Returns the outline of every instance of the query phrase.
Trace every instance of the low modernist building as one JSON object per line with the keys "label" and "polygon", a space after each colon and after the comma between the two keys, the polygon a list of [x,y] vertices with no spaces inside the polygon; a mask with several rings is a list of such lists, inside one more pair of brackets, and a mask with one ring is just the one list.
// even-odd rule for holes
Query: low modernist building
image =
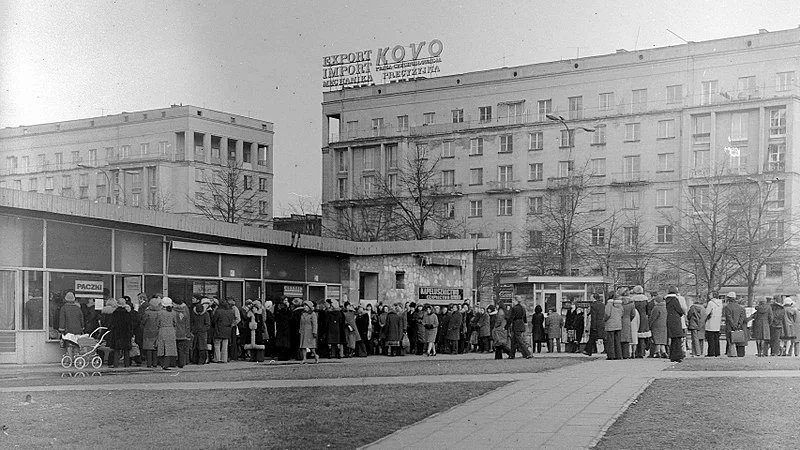
{"label": "low modernist building", "polygon": [[209,181],[214,181],[214,175],[230,164],[240,170],[242,189],[259,191],[255,223],[268,224],[272,217],[273,169],[273,123],[265,121],[188,105],[174,105],[168,108],[132,112],[53,123],[0,129],[0,187],[186,214],[200,214],[192,201]]}
{"label": "low modernist building", "polygon": [[[405,159],[416,153],[437,160],[438,195],[442,196],[440,213],[464,221],[466,236],[495,238],[500,253],[517,259],[541,243],[547,195],[568,186],[579,176],[591,178],[591,196],[582,201],[582,212],[598,218],[596,227],[582,231],[581,241],[601,254],[613,236],[623,251],[634,251],[644,243],[655,253],[667,255],[675,251],[677,230],[672,225],[688,208],[708,195],[710,174],[721,173],[733,182],[769,184],[770,215],[780,233],[798,212],[800,153],[793,151],[800,131],[800,92],[798,88],[800,29],[789,29],[646,50],[619,50],[610,54],[324,92],[322,107],[323,128],[323,230],[332,230],[347,211],[365,204],[356,200],[372,195],[380,178],[385,186],[395,184]],[[674,283],[693,290],[688,274],[657,264],[649,265],[645,274],[641,266],[622,262],[611,268],[583,260],[573,265],[567,276],[610,276],[623,284],[644,281],[661,290]],[[790,285],[800,290],[790,260],[777,253],[763,271],[765,293]],[[520,264],[520,276],[547,274],[530,265]]]}
{"label": "low modernist building", "polygon": [[129,295],[161,293],[188,301],[195,297],[233,298],[240,305],[245,298],[277,301],[285,297],[308,299],[319,303],[329,299],[354,302],[411,302],[446,303],[472,301],[474,252],[487,249],[493,242],[460,240],[404,242],[359,243],[232,224],[138,208],[89,202],[10,189],[0,190],[0,363],[55,362],[60,358],[58,315],[66,292],[73,291],[85,309],[95,308],[95,301]]}

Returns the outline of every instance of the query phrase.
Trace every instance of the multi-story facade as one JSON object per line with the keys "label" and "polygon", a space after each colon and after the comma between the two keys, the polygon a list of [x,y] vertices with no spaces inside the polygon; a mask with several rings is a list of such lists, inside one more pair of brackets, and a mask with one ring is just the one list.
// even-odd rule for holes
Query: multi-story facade
{"label": "multi-story facade", "polygon": [[[594,186],[585,208],[599,216],[620,218],[623,243],[630,246],[642,236],[648,236],[651,252],[674,251],[673,221],[686,211],[689,192],[702,191],[710,173],[720,168],[740,181],[771,182],[774,210],[788,217],[797,211],[800,156],[792,150],[800,125],[798,88],[800,29],[792,29],[637,51],[618,50],[612,54],[326,92],[323,101],[323,229],[333,229],[338,211],[347,207],[373,176],[391,176],[402,156],[421,144],[440,160],[441,183],[451,195],[447,208],[464,221],[468,235],[494,237],[500,254],[521,255],[533,241],[544,195],[570,182],[577,167],[587,168]],[[765,281],[775,289],[797,282],[787,261],[777,261],[767,267]],[[685,274],[663,274],[655,263],[646,278],[683,285]],[[602,225],[585,232],[588,244],[602,246],[609,230]],[[596,275],[599,268],[577,263],[570,275]]]}
{"label": "multi-story facade", "polygon": [[199,214],[192,199],[205,189],[215,172],[230,165],[240,171],[244,189],[260,190],[257,223],[269,224],[272,217],[273,167],[273,124],[262,120],[186,105],[174,105],[168,108],[140,111],[54,123],[0,129],[0,187],[188,214]]}

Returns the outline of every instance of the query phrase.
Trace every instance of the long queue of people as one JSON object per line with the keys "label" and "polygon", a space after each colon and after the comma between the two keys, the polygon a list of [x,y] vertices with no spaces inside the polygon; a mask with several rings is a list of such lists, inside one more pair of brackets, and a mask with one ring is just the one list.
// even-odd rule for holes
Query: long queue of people
{"label": "long queue of people", "polygon": [[[274,304],[270,301],[247,300],[240,306],[232,299],[202,298],[192,297],[188,304],[178,297],[174,299],[156,294],[149,298],[143,292],[135,299],[125,296],[118,299],[107,299],[102,310],[96,310],[85,303],[77,303],[72,291],[64,294],[65,301],[58,314],[58,329],[61,334],[83,335],[99,327],[110,330],[98,350],[107,365],[161,367],[166,370],[191,364],[223,363],[243,359],[254,362],[298,360],[303,362],[307,359],[365,357],[371,355],[401,356],[407,353],[434,356],[440,353],[492,352],[492,333],[498,309],[492,306],[486,309],[465,304],[442,306],[403,303],[357,306],[332,300],[317,304],[308,300],[284,298]],[[61,340],[70,357],[76,350],[70,340]]]}
{"label": "long queue of people", "polygon": [[706,301],[698,298],[691,304],[672,286],[664,296],[654,292],[649,297],[645,295],[641,286],[635,286],[631,291],[625,288],[609,293],[605,300],[596,295],[589,312],[589,338],[583,353],[591,356],[597,349],[597,342],[602,340],[608,359],[644,358],[667,358],[677,363],[685,359],[687,351],[692,357],[721,357],[720,338],[724,334],[726,343],[725,354],[730,357],[744,357],[749,340],[755,340],[757,347],[757,356],[798,356],[798,331],[800,327],[800,315],[791,296],[784,299],[763,298],[758,301],[758,305],[751,314],[740,303],[735,292],[729,292],[723,298],[713,292]]}

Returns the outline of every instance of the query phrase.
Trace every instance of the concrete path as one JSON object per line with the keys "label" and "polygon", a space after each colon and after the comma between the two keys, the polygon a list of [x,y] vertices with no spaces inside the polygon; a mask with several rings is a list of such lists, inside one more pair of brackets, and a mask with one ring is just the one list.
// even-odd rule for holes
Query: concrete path
{"label": "concrete path", "polygon": [[626,408],[670,363],[662,360],[635,360],[613,361],[599,360],[538,374],[511,384],[398,431],[364,448],[413,449],[481,449],[586,448],[595,444],[606,430]]}

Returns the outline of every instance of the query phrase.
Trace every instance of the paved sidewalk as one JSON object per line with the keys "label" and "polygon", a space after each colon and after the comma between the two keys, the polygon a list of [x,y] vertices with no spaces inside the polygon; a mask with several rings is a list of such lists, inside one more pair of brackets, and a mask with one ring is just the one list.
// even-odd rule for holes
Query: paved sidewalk
{"label": "paved sidewalk", "polygon": [[398,431],[364,448],[411,449],[481,449],[586,448],[595,444],[606,430],[627,407],[670,363],[662,360],[633,360],[619,361],[600,360],[532,375],[527,379],[516,382]]}

